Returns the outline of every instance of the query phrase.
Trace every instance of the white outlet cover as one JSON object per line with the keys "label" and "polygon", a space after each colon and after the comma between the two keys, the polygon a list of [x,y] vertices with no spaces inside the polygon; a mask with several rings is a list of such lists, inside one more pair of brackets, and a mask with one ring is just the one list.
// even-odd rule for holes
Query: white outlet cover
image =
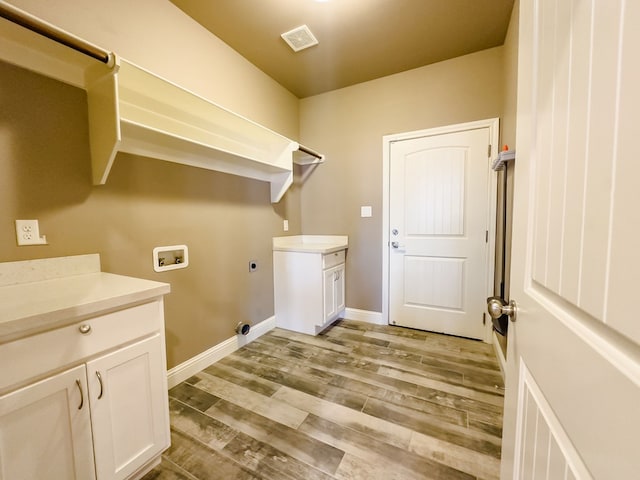
{"label": "white outlet cover", "polygon": [[372,207],[370,206],[361,206],[361,217],[363,218],[372,217]]}
{"label": "white outlet cover", "polygon": [[33,219],[29,220],[15,220],[16,228],[16,235],[18,246],[29,245],[43,245],[47,244],[46,238],[44,235],[40,237],[38,219]]}

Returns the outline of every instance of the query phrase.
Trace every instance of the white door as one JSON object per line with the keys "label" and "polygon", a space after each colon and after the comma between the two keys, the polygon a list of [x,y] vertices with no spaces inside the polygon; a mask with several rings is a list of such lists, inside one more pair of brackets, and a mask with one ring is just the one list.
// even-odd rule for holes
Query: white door
{"label": "white door", "polygon": [[41,480],[45,479],[76,480],[86,480],[95,479],[90,418],[85,367],[82,365],[0,397],[0,480]]}
{"label": "white door", "polygon": [[89,383],[92,423],[94,435],[96,468],[98,479],[109,479],[120,480],[126,478],[143,466],[156,455],[169,446],[168,431],[168,413],[166,382],[166,372],[163,367],[162,352],[164,345],[160,336],[156,335],[87,363],[87,372]]}
{"label": "white door", "polygon": [[635,303],[640,285],[640,123],[637,116],[640,109],[640,2],[619,0],[521,0],[518,105],[511,296],[519,305],[518,318],[509,328],[502,468],[501,479],[620,479],[640,479],[640,323]]}
{"label": "white door", "polygon": [[396,325],[481,339],[485,337],[484,315],[488,288],[489,190],[489,163],[490,127],[478,128],[436,135],[428,135],[391,142],[389,159],[389,322]]}

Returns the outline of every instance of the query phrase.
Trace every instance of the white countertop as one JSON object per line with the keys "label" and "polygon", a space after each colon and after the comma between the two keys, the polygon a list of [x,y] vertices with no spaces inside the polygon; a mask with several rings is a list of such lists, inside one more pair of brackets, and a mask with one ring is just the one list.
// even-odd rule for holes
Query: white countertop
{"label": "white countertop", "polygon": [[167,294],[170,290],[170,284],[96,271],[96,264],[99,271],[99,257],[91,255],[85,256],[67,257],[0,264],[0,343],[70,324],[82,318],[93,316],[128,305],[139,303]]}
{"label": "white countertop", "polygon": [[296,235],[298,236],[273,237],[273,251],[287,251],[325,254],[347,249],[348,247],[348,236],[328,235]]}

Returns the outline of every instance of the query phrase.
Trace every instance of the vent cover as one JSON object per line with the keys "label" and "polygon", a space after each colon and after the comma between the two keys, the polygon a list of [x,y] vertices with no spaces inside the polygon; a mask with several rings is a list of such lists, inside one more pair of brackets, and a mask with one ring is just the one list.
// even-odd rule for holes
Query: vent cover
{"label": "vent cover", "polygon": [[306,25],[302,25],[282,34],[281,36],[290,47],[296,52],[318,44],[318,41]]}

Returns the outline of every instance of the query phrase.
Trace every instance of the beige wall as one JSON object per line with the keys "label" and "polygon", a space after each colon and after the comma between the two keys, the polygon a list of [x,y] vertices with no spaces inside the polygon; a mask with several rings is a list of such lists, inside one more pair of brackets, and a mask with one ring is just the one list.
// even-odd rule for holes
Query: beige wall
{"label": "beige wall", "polygon": [[[91,186],[85,92],[5,64],[0,65],[0,261],[9,261],[100,252],[104,271],[169,282],[172,289],[165,302],[168,362],[170,368],[232,336],[237,321],[259,322],[273,315],[273,294],[271,236],[282,235],[282,218],[290,219],[290,233],[299,233],[301,226],[298,189],[291,190],[279,205],[271,205],[268,183],[122,154],[118,155],[106,186]],[[298,138],[298,100],[167,1],[149,0],[99,2],[64,0],[33,1],[15,0],[14,4],[95,43],[289,137]],[[154,246],[188,244],[191,264],[186,269],[160,273],[152,271],[151,253]],[[37,218],[50,245],[16,247],[14,219]],[[248,260],[257,260],[260,268],[254,273],[248,273]]]}
{"label": "beige wall", "polygon": [[[503,99],[503,48],[499,47],[301,100],[300,105],[300,140],[325,153],[328,161],[310,174],[301,189],[302,229],[305,234],[349,234],[347,270],[347,307],[381,312],[382,265],[382,135],[398,133],[501,116]],[[372,205],[373,218],[360,218],[360,208],[364,205]]]}

